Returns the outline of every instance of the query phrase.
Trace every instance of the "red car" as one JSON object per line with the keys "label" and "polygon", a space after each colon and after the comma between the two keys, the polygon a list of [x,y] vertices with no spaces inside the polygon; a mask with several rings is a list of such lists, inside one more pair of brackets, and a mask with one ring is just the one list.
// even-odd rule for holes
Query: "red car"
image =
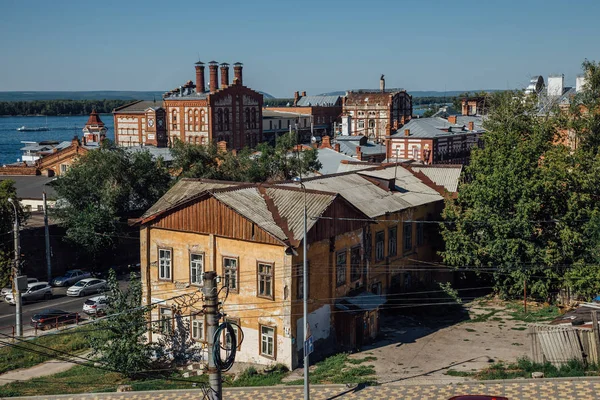
{"label": "red car", "polygon": [[497,396],[479,395],[461,395],[459,396],[455,396],[449,399],[450,400],[509,400],[508,398],[504,397]]}

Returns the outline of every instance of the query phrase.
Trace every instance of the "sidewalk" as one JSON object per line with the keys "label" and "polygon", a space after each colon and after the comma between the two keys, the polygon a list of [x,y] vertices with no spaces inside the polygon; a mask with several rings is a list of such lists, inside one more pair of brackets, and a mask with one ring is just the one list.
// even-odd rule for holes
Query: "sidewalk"
{"label": "sidewalk", "polygon": [[[32,367],[10,371],[0,375],[0,386],[2,386],[14,382],[32,379],[51,375],[68,370],[77,364],[69,361],[51,360]],[[90,353],[85,353],[80,356],[85,357]]]}

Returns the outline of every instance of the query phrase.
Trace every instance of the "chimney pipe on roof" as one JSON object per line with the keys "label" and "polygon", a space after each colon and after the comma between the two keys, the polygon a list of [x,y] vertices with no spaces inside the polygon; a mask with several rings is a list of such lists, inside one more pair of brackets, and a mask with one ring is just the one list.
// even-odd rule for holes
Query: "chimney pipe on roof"
{"label": "chimney pipe on roof", "polygon": [[301,96],[304,97],[307,95],[306,91],[302,91]]}
{"label": "chimney pipe on roof", "polygon": [[448,117],[448,122],[452,124],[456,124],[457,122],[457,117],[456,115],[452,115]]}
{"label": "chimney pipe on roof", "polygon": [[299,93],[300,92],[296,91],[294,93],[294,101],[293,105],[296,106],[298,101],[300,97]]}
{"label": "chimney pipe on roof", "polygon": [[469,131],[473,131],[474,129],[474,121],[470,121],[468,124],[468,129]]}
{"label": "chimney pipe on roof", "polygon": [[225,63],[220,64],[221,82],[221,88],[226,88],[229,84],[229,64]]}
{"label": "chimney pipe on roof", "polygon": [[237,63],[234,63],[234,80],[238,80],[238,84],[242,85],[243,84],[242,73],[243,64],[239,62],[235,62]]}
{"label": "chimney pipe on roof", "polygon": [[383,73],[380,78],[380,90],[382,93],[385,92],[385,81]]}
{"label": "chimney pipe on roof", "polygon": [[404,136],[408,136],[406,137],[410,136],[410,129],[405,129],[404,132]]}
{"label": "chimney pipe on roof", "polygon": [[196,76],[196,93],[203,93],[205,89],[205,81],[204,72],[205,68],[204,65],[205,64],[200,61],[199,61],[195,64]]}
{"label": "chimney pipe on roof", "polygon": [[216,61],[212,61],[209,63],[210,85],[210,92],[212,93],[216,92],[219,88],[218,83],[218,64]]}

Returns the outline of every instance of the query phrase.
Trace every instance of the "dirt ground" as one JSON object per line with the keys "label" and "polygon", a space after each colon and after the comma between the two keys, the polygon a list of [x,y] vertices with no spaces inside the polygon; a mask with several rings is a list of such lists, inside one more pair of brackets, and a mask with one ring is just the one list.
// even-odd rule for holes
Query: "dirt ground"
{"label": "dirt ground", "polygon": [[527,322],[512,318],[511,311],[503,302],[491,299],[479,299],[463,306],[462,310],[444,316],[439,309],[435,318],[426,315],[412,316],[386,314],[380,322],[381,338],[373,344],[363,347],[360,352],[353,354],[350,358],[361,358],[372,355],[378,359],[368,363],[374,365],[379,383],[396,382],[458,382],[470,379],[445,374],[450,369],[457,371],[474,372],[490,366],[494,362],[512,362],[523,356],[530,356],[530,343],[527,333]]}

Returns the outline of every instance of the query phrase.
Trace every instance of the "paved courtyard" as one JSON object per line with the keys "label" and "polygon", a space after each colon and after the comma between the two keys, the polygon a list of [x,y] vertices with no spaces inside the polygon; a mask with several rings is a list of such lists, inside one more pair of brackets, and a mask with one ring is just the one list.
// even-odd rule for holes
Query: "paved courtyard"
{"label": "paved courtyard", "polygon": [[[585,400],[600,399],[600,378],[574,378],[574,379],[493,381],[472,383],[448,384],[396,385],[391,384],[364,388],[348,388],[343,385],[316,385],[311,388],[311,398],[316,400],[337,399],[363,399],[442,400],[461,394],[484,394],[505,396],[510,399],[537,400],[568,400],[572,399]],[[39,396],[34,399],[63,400],[71,399],[100,400],[131,400],[154,399],[166,400],[187,399],[202,399],[203,393],[199,390],[177,390],[171,391],[136,392],[75,395],[47,396]],[[303,398],[303,390],[301,386],[280,386],[274,387],[225,389],[223,399],[258,400],[290,400]],[[21,397],[16,399],[32,399],[32,397]]]}

